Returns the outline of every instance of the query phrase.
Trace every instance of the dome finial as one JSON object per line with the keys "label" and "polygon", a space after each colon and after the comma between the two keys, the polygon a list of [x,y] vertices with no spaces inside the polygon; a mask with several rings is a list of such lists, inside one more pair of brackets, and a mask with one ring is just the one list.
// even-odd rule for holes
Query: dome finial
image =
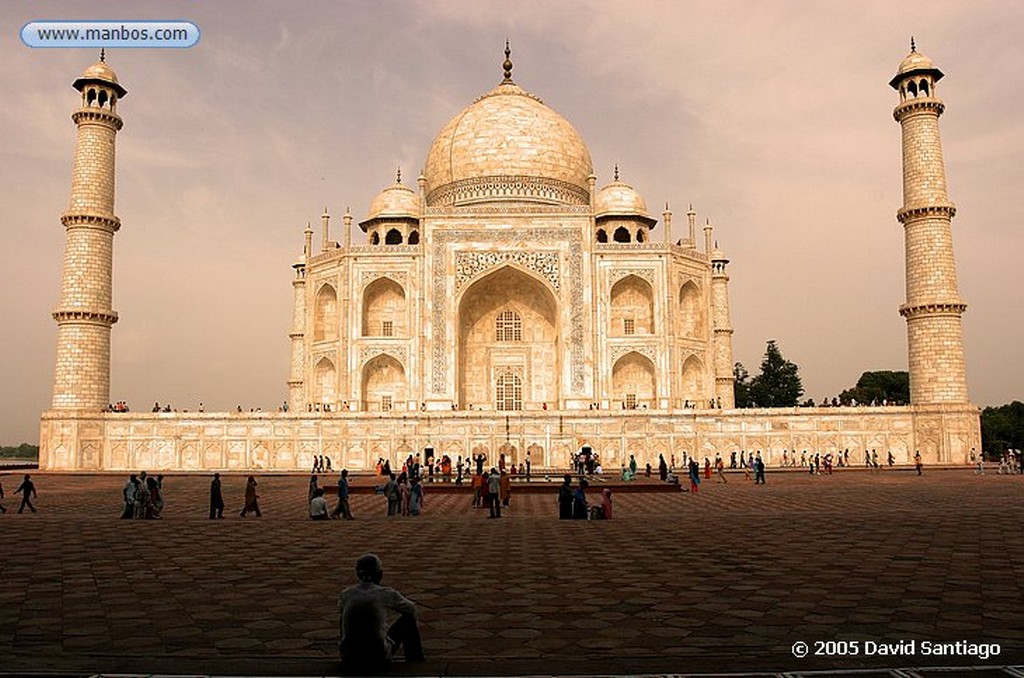
{"label": "dome finial", "polygon": [[402,183],[401,176],[401,168],[402,167],[398,166],[396,174],[396,183],[400,184]]}
{"label": "dome finial", "polygon": [[614,181],[619,181],[619,168],[617,162],[614,166],[614,171],[613,178],[614,176]]}
{"label": "dome finial", "polygon": [[100,59],[99,57],[100,62],[105,63],[105,48],[101,48]]}
{"label": "dome finial", "polygon": [[911,36],[911,52],[916,52],[916,45],[914,36]]}
{"label": "dome finial", "polygon": [[510,59],[511,52],[510,47],[509,39],[506,39],[506,43],[504,52],[505,56],[505,59],[503,63],[504,78],[503,83],[512,83],[511,73],[513,65]]}

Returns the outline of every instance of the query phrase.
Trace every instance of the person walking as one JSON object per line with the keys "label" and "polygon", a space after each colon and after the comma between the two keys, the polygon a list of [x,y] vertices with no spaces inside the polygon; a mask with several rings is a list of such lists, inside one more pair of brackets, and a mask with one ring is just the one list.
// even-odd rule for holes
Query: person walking
{"label": "person walking", "polygon": [[613,510],[612,493],[610,488],[604,488],[602,491],[602,507],[603,519],[610,520],[613,516]]}
{"label": "person walking", "polygon": [[[223,519],[224,502],[221,489],[220,473],[215,473],[211,482],[210,489],[209,519]],[[127,486],[126,488],[126,502],[127,500]]]}
{"label": "person walking", "polygon": [[29,474],[25,474],[23,481],[20,485],[14,492],[14,494],[22,493],[22,501],[17,512],[21,514],[26,506],[30,509],[32,513],[36,513],[36,509],[31,502],[31,498],[37,498],[37,494],[35,486]]}
{"label": "person walking", "polygon": [[[765,464],[759,452],[754,461],[755,479],[755,484],[765,484]],[[830,467],[830,474],[831,472],[831,465]]]}
{"label": "person walking", "polygon": [[488,493],[488,502],[490,510],[488,518],[501,518],[500,485],[500,477],[496,468],[492,467],[490,475],[486,477],[486,485]]}
{"label": "person walking", "polygon": [[923,465],[922,458],[919,451],[915,451],[914,459],[916,471],[918,476],[922,476],[922,471]]}
{"label": "person walking", "polygon": [[658,465],[659,473],[659,477],[662,482],[666,481],[667,479],[668,468],[665,460],[662,454],[659,454],[659,461]]}
{"label": "person walking", "polygon": [[559,519],[572,519],[572,499],[573,493],[571,485],[572,483],[572,478],[570,474],[564,474],[563,483],[559,489],[557,501],[558,509],[558,515]]}
{"label": "person walking", "polygon": [[716,462],[715,460],[716,471],[718,478],[717,482],[722,483],[727,483],[727,479],[724,475],[724,461],[720,455],[716,455]]}
{"label": "person walking", "polygon": [[[979,475],[984,475],[984,450],[981,453],[977,455],[977,469],[976,473]],[[974,448],[972,448],[972,456],[974,453]]]}
{"label": "person walking", "polygon": [[240,513],[240,517],[245,517],[250,512],[254,512],[258,518],[262,516],[258,501],[257,486],[258,484],[254,476],[248,476],[244,497],[245,501],[244,507]]}
{"label": "person walking", "polygon": [[506,509],[510,507],[510,496],[511,492],[510,475],[505,471],[500,472],[500,497],[503,505]]}
{"label": "person walking", "polygon": [[701,481],[700,476],[700,468],[695,458],[691,458],[689,465],[690,492],[697,493],[699,489],[699,485]]}
{"label": "person walking", "polygon": [[351,513],[349,503],[349,492],[348,473],[347,469],[343,469],[339,478],[338,485],[338,503],[331,515],[332,518],[336,518],[340,515],[347,520],[352,520],[354,519]]}

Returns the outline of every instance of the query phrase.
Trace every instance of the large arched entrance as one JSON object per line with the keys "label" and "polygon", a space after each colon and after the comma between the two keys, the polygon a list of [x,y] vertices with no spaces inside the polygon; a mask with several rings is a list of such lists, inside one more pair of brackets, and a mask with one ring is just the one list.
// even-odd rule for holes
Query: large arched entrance
{"label": "large arched entrance", "polygon": [[383,354],[375,357],[366,363],[363,369],[361,395],[362,393],[362,411],[383,411],[402,410],[406,409],[406,377],[404,368],[395,358]]}
{"label": "large arched entrance", "polygon": [[559,354],[557,300],[546,285],[531,275],[511,266],[505,266],[488,274],[468,287],[458,304],[457,389],[459,407],[493,410],[539,409],[545,405],[556,407],[559,401]]}

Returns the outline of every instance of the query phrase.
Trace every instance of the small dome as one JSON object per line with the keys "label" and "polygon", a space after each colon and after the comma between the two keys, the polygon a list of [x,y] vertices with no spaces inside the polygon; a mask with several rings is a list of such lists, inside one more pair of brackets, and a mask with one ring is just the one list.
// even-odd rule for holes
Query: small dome
{"label": "small dome", "polygon": [[127,94],[127,90],[120,85],[116,74],[104,60],[100,60],[89,66],[73,84],[75,88],[81,91],[85,85],[91,83],[104,84],[113,88],[121,98]]}
{"label": "small dome", "polygon": [[372,200],[368,215],[361,225],[378,219],[419,219],[421,210],[419,197],[412,189],[400,183],[396,183],[384,189]]}
{"label": "small dome", "polygon": [[595,197],[594,206],[595,218],[618,216],[629,216],[640,217],[652,223],[656,221],[649,216],[645,202],[632,186],[616,180],[600,189]]}
{"label": "small dome", "polygon": [[718,248],[717,243],[711,253],[710,261],[718,261],[727,262],[729,261],[722,250]]}
{"label": "small dome", "polygon": [[894,89],[898,89],[900,83],[905,76],[913,74],[931,74],[936,82],[942,78],[944,74],[935,66],[931,59],[913,49],[901,62],[896,74],[890,82],[890,84]]}

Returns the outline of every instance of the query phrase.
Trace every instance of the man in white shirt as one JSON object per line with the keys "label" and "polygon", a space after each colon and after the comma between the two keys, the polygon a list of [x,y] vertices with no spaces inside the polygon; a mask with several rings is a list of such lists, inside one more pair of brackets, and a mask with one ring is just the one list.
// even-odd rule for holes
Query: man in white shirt
{"label": "man in white shirt", "polygon": [[316,520],[328,520],[329,518],[327,503],[324,497],[324,490],[321,488],[317,488],[311,501],[309,510],[311,519]]}
{"label": "man in white shirt", "polygon": [[[343,664],[346,668],[363,669],[378,669],[390,662],[398,649],[402,646],[407,661],[422,661],[424,657],[416,615],[416,605],[393,589],[379,585],[384,574],[381,558],[369,552],[356,561],[356,572],[359,583],[344,590],[339,597],[341,640],[339,648]],[[397,621],[389,625],[387,620],[389,611],[399,615]]]}

